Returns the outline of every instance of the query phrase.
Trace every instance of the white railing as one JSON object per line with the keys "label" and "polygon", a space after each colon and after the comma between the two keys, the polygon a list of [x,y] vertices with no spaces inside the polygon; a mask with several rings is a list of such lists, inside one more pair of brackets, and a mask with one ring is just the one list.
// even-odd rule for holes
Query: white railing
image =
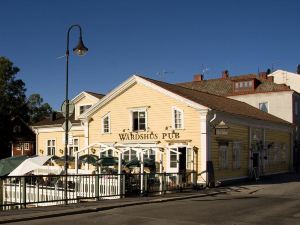
{"label": "white railing", "polygon": [[[5,179],[2,184],[3,200],[4,205],[21,205],[23,204],[39,206],[62,204],[65,200],[64,184],[65,176],[37,176],[42,179],[38,180],[40,181],[27,179],[35,177],[13,177]],[[68,181],[67,198],[69,203],[74,203],[82,199],[111,199],[120,198],[124,192],[121,187],[121,179],[123,179],[122,175],[80,175],[76,176],[68,176]],[[45,178],[56,178],[49,181],[42,180]]]}

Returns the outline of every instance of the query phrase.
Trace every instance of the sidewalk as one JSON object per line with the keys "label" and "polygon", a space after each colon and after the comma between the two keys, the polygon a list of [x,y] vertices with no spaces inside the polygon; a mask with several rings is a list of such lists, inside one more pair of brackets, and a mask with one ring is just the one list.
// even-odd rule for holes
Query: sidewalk
{"label": "sidewalk", "polygon": [[179,193],[172,193],[160,196],[148,197],[134,197],[111,200],[104,200],[88,202],[84,202],[76,204],[41,207],[29,208],[17,210],[4,211],[0,211],[0,224],[16,222],[30,220],[46,218],[78,214],[94,212],[129,206],[145,204],[157,203],[194,198],[225,193],[235,190],[231,187],[225,187],[223,188],[219,188],[209,189],[198,191],[187,191]]}

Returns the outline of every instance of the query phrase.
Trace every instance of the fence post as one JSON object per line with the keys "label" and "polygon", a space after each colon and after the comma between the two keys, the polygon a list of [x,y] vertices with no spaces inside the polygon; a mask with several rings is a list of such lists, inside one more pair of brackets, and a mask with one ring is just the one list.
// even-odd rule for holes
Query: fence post
{"label": "fence post", "polygon": [[100,189],[99,184],[99,173],[97,173],[95,177],[95,196],[98,201],[100,200],[99,191],[99,187]]}
{"label": "fence post", "polygon": [[0,211],[3,210],[4,200],[3,196],[4,190],[3,191],[4,187],[3,185],[3,181],[0,177]]}
{"label": "fence post", "polygon": [[40,205],[39,204],[39,182],[37,178],[36,183],[36,203],[37,201],[36,206]]}
{"label": "fence post", "polygon": [[167,190],[167,177],[165,172],[162,174],[163,178],[163,191],[162,189],[163,193],[164,194],[165,194]]}
{"label": "fence post", "polygon": [[123,180],[122,185],[123,183],[122,188],[122,197],[125,198],[125,197],[126,192],[125,194],[126,189],[125,191],[126,186],[125,188],[126,182],[126,176],[127,175],[123,174],[122,175]]}
{"label": "fence post", "polygon": [[24,175],[21,179],[22,191],[22,197],[24,208],[26,208],[26,179]]}

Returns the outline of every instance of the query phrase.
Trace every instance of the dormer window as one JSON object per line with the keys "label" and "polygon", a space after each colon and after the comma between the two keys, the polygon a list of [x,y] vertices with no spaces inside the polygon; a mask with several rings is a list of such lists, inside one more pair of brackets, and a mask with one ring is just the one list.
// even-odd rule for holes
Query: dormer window
{"label": "dormer window", "polygon": [[244,91],[249,91],[253,89],[253,80],[248,80],[250,81],[235,81],[235,92]]}
{"label": "dormer window", "polygon": [[84,113],[87,109],[88,109],[93,105],[81,105],[80,108],[80,114]]}

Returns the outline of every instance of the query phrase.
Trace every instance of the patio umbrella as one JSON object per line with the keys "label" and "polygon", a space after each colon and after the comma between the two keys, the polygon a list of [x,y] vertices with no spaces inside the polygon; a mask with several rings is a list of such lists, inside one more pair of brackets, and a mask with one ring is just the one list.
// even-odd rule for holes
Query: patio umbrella
{"label": "patio umbrella", "polygon": [[11,157],[0,160],[0,177],[8,174],[14,170],[17,167],[25,160],[29,157],[27,156],[13,156],[15,157]]}
{"label": "patio umbrella", "polygon": [[80,155],[79,159],[81,162],[90,164],[95,165],[96,165],[98,160],[99,160],[99,157],[95,155],[86,154],[81,156]]}
{"label": "patio umbrella", "polygon": [[118,159],[117,157],[113,157],[110,156],[106,157],[101,157],[97,162],[98,165],[101,166],[113,166],[118,164]]}
{"label": "patio umbrella", "polygon": [[[65,156],[57,157],[58,156],[53,156],[52,158],[55,162],[60,163],[61,163],[65,162]],[[67,159],[68,162],[75,161],[75,157],[73,156],[69,156],[67,157],[68,161]]]}
{"label": "patio umbrella", "polygon": [[51,157],[52,156],[34,156],[36,157],[32,157],[25,160],[16,168],[7,176],[21,176],[26,174],[27,173],[39,168],[45,164]]}
{"label": "patio umbrella", "polygon": [[[141,162],[142,161],[138,160],[138,158],[135,158],[133,159],[128,162],[127,162],[125,166],[128,167],[140,167]],[[152,159],[148,158],[144,158],[144,166],[147,167],[155,167],[155,161]]]}

